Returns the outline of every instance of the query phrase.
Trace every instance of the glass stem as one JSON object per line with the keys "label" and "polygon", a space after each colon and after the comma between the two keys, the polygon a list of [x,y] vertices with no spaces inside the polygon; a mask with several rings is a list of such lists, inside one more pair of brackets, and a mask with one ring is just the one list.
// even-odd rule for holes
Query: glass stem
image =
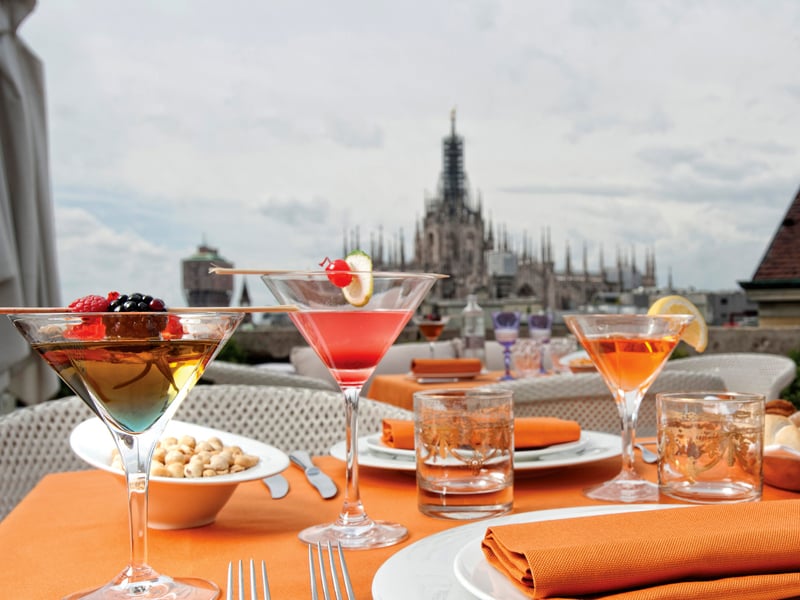
{"label": "glass stem", "polygon": [[629,474],[635,474],[634,461],[634,445],[639,406],[643,396],[639,390],[632,391],[621,391],[618,395],[617,402],[622,424],[621,430],[622,444],[622,471]]}
{"label": "glass stem", "polygon": [[357,446],[358,440],[358,409],[361,386],[343,387],[346,413],[346,429],[345,433],[346,455],[346,480],[343,507],[337,524],[349,527],[372,524],[360,499],[358,475]]}
{"label": "glass stem", "polygon": [[136,435],[132,435],[120,433],[116,434],[118,448],[125,467],[128,496],[129,528],[130,532],[130,562],[124,574],[127,581],[135,581],[153,577],[154,573],[147,563],[148,557],[148,498],[149,468],[154,445],[154,438],[151,431]]}
{"label": "glass stem", "polygon": [[506,346],[504,350],[504,358],[505,374],[506,378],[511,378],[510,366],[511,364],[511,355],[510,346]]}

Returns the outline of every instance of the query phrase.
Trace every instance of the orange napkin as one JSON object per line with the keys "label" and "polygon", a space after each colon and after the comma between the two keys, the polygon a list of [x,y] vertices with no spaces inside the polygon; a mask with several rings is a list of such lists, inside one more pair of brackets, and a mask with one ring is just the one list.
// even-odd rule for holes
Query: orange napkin
{"label": "orange napkin", "polygon": [[714,505],[566,519],[562,520],[488,527],[481,547],[489,563],[508,576],[532,599],[572,598],[590,594],[592,598],[613,598],[617,600],[664,600],[672,598],[704,600],[712,598],[747,598],[751,600],[787,598],[800,596],[800,500],[788,500],[760,503]]}
{"label": "orange napkin", "polygon": [[463,358],[458,359],[413,359],[411,362],[411,370],[414,375],[419,376],[435,376],[444,374],[449,375],[476,375],[480,373],[482,369],[482,364],[479,359]]}
{"label": "orange napkin", "polygon": [[[523,417],[514,419],[514,436],[516,449],[536,448],[580,440],[581,430],[580,426],[577,422],[551,417]],[[382,442],[388,446],[400,449],[414,449],[414,422],[409,420],[385,419],[382,422]]]}

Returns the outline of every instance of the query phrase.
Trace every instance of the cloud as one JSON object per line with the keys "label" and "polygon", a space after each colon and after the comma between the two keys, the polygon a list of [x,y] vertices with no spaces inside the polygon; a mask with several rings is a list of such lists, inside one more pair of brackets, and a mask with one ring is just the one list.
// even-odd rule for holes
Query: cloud
{"label": "cloud", "polygon": [[[586,243],[593,265],[600,247],[611,261],[617,248],[655,248],[661,281],[672,264],[677,283],[727,287],[750,275],[797,189],[798,96],[800,6],[790,0],[768,4],[720,2],[573,2],[481,0],[453,3],[321,2],[296,4],[240,3],[221,13],[218,2],[139,2],[133,5],[104,0],[40,3],[24,25],[23,37],[43,60],[46,74],[52,180],[64,297],[91,289],[137,283],[180,299],[179,263],[205,238],[238,266],[307,268],[342,250],[343,238],[358,228],[363,246],[382,228],[388,240],[403,229],[407,251],[428,190],[436,185],[441,167],[441,140],[450,130],[449,110],[458,107],[458,132],[465,136],[467,174],[495,227],[506,226],[514,245],[549,228],[558,262],[568,242],[575,253]],[[249,286],[255,302],[270,300],[259,281]]]}
{"label": "cloud", "polygon": [[317,225],[329,223],[331,210],[329,202],[321,198],[314,198],[308,201],[303,201],[295,199],[284,200],[272,198],[259,205],[259,212],[271,220],[300,229],[305,224]]}

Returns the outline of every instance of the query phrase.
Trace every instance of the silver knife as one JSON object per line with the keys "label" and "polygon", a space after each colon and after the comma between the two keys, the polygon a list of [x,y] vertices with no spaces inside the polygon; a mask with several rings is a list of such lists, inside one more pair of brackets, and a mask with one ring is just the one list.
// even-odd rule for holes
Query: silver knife
{"label": "silver knife", "polygon": [[289,492],[289,484],[285,477],[279,474],[277,474],[272,476],[262,479],[263,483],[267,486],[273,499],[278,499],[283,497]]}
{"label": "silver knife", "polygon": [[333,480],[314,465],[308,452],[304,451],[294,451],[289,453],[289,457],[291,462],[303,470],[309,482],[316,487],[323,498],[328,499],[336,496],[338,490]]}

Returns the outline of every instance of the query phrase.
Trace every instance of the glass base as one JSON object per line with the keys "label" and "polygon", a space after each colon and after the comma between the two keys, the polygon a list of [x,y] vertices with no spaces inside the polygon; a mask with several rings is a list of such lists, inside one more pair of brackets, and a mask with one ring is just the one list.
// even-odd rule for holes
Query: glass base
{"label": "glass base", "polygon": [[343,549],[362,550],[384,547],[399,543],[408,537],[408,531],[406,527],[399,524],[382,521],[370,521],[369,524],[356,527],[345,527],[335,523],[313,526],[302,530],[298,535],[299,539],[306,543],[316,545],[319,541],[324,545],[330,542],[333,546],[340,542]]}
{"label": "glass base", "polygon": [[592,499],[611,502],[634,503],[659,502],[659,489],[657,484],[640,478],[634,473],[633,475],[623,472],[613,479],[599,485],[584,490],[584,495]]}
{"label": "glass base", "polygon": [[62,600],[214,600],[220,597],[220,589],[213,583],[202,579],[188,578],[175,579],[159,574],[156,578],[143,581],[132,582],[127,580],[120,583],[113,581],[99,588],[74,593],[67,596]]}

